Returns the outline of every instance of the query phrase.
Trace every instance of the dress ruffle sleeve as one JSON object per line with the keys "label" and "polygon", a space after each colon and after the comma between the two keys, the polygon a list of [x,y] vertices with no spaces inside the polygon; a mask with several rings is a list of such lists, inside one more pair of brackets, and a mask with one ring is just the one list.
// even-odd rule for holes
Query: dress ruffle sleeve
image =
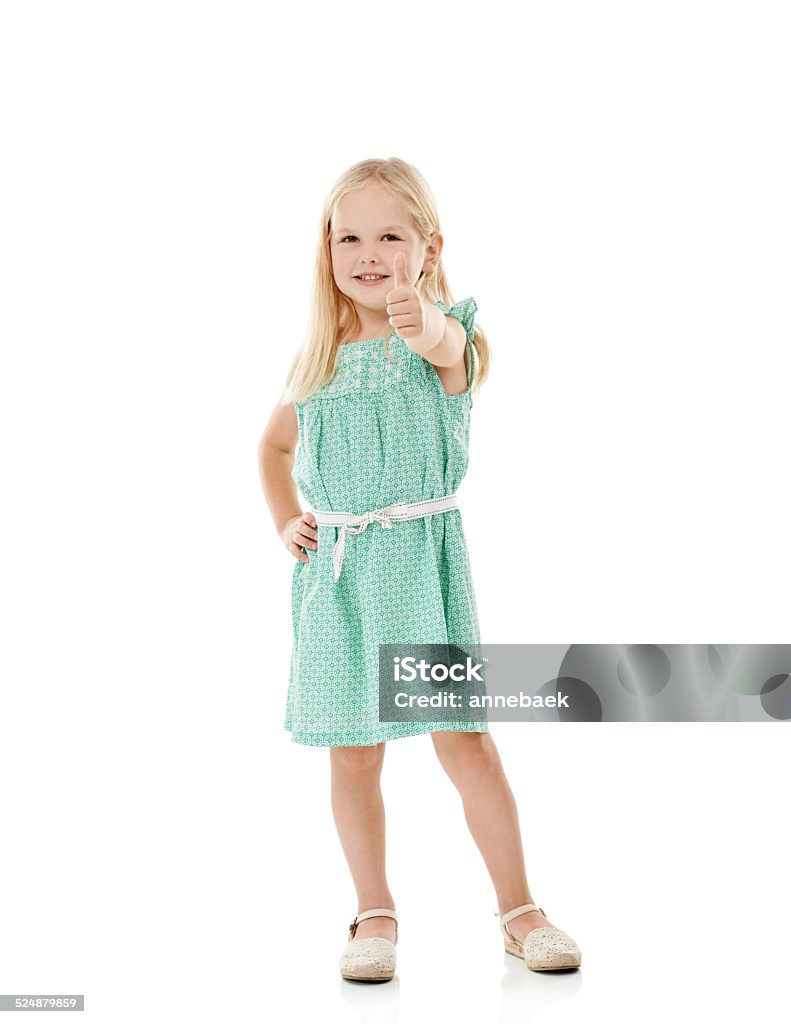
{"label": "dress ruffle sleeve", "polygon": [[453,316],[462,324],[467,335],[469,349],[468,372],[467,384],[469,389],[472,385],[474,374],[474,315],[478,308],[476,301],[473,297],[469,297],[449,307],[441,300],[436,300],[435,304],[441,309],[444,314]]}

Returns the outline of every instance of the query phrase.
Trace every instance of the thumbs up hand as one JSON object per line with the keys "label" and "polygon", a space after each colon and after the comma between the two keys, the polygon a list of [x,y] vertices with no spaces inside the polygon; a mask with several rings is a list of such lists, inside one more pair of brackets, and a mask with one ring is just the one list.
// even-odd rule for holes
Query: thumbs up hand
{"label": "thumbs up hand", "polygon": [[[393,271],[394,287],[387,293],[386,300],[390,324],[405,341],[425,341],[431,344],[421,344],[420,348],[425,349],[437,343],[442,336],[434,337],[437,332],[439,320],[431,313],[442,313],[435,307],[427,306],[408,277],[406,256],[402,251],[395,254]],[[444,317],[442,317],[442,328],[444,331]]]}

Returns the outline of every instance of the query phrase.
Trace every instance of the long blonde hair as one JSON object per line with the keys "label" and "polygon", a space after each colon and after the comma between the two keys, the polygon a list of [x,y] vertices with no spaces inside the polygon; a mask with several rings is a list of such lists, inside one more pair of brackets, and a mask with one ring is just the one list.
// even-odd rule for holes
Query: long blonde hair
{"label": "long blonde hair", "polygon": [[[333,378],[339,347],[360,330],[361,326],[353,302],[337,288],[333,275],[330,245],[333,217],[338,203],[343,196],[360,190],[374,182],[386,189],[411,215],[423,243],[440,230],[435,200],[425,180],[417,169],[399,158],[394,157],[387,159],[366,159],[352,166],[335,183],[326,198],[322,212],[314,273],[314,294],[308,334],[296,354],[288,371],[282,403],[303,402]],[[449,307],[454,305],[440,255],[433,272],[421,274],[414,287],[429,305],[439,300]],[[473,342],[477,356],[473,395],[487,378],[491,355],[485,332],[475,323]],[[385,339],[385,353],[389,356],[388,342],[392,329]]]}

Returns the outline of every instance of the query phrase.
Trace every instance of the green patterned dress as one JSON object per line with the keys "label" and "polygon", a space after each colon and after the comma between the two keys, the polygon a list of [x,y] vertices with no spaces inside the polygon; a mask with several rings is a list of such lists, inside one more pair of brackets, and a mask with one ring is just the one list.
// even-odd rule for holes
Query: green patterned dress
{"label": "green patterned dress", "polygon": [[[459,507],[445,512],[395,523],[387,530],[374,521],[360,534],[347,534],[341,576],[334,579],[332,553],[340,527],[318,526],[318,550],[306,549],[309,561],[296,560],[292,578],[293,641],[284,726],[298,744],[313,746],[358,746],[439,730],[488,732],[487,722],[379,722],[379,643],[480,644],[477,608]],[[304,403],[294,403],[300,432],[292,476],[311,509],[342,511],[356,516],[400,502],[410,503],[455,493],[468,466],[469,421],[472,404],[474,298],[468,298],[450,307],[438,300],[436,305],[462,322],[467,332],[468,390],[448,396],[432,363],[410,349],[398,334],[390,334],[386,356],[383,337],[341,345],[334,378]]]}

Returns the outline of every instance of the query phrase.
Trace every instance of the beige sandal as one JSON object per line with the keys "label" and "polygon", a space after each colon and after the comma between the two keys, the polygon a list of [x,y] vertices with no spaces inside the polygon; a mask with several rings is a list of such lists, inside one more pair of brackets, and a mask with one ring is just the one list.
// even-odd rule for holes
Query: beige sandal
{"label": "beige sandal", "polygon": [[572,938],[565,932],[553,926],[546,926],[533,929],[526,935],[523,943],[516,939],[507,928],[508,921],[526,912],[537,910],[546,916],[543,909],[532,903],[514,908],[500,916],[500,925],[504,938],[506,952],[524,959],[528,968],[536,971],[575,968],[581,966],[581,951]]}
{"label": "beige sandal", "polygon": [[[349,926],[349,940],[339,962],[342,978],[354,980],[379,981],[391,980],[395,974],[396,960],[396,944],[398,937],[397,915],[393,909],[383,908],[376,908],[358,913]],[[383,937],[354,938],[359,922],[375,916],[386,916],[396,921],[395,930],[395,943]]]}

